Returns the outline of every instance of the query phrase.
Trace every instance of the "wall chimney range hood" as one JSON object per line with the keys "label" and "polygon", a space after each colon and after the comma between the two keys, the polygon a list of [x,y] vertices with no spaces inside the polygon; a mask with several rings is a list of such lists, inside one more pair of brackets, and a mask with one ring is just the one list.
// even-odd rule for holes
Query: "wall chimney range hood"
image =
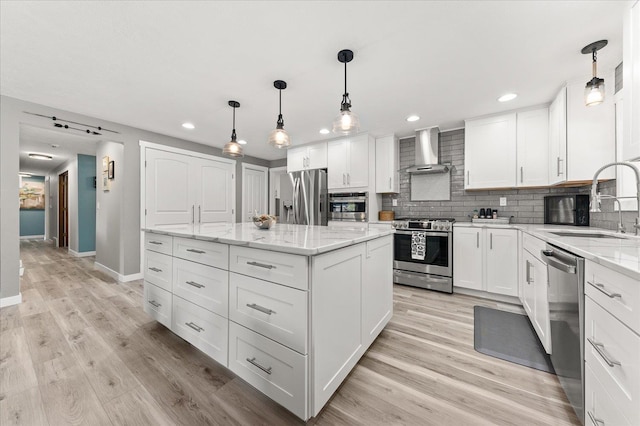
{"label": "wall chimney range hood", "polygon": [[415,159],[414,166],[405,169],[405,172],[412,174],[422,174],[445,173],[450,170],[450,165],[442,165],[438,163],[439,145],[439,128],[436,126],[416,130],[415,145]]}

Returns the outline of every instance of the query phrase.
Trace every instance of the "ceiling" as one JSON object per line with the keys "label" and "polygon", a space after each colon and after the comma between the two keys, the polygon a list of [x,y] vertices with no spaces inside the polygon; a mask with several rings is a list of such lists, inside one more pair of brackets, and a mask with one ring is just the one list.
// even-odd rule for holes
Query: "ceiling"
{"label": "ceiling", "polygon": [[[354,110],[361,118],[362,129],[376,136],[393,133],[401,137],[412,134],[414,129],[438,124],[443,130],[462,126],[466,118],[549,102],[565,81],[590,79],[590,57],[580,54],[581,47],[600,39],[609,39],[609,45],[598,54],[599,70],[612,70],[622,59],[622,17],[625,1],[283,1],[205,2],[171,1],[154,2],[0,1],[0,78],[1,94],[221,148],[231,138],[232,112],[226,101],[239,100],[236,126],[239,139],[246,139],[245,154],[271,160],[286,157],[286,152],[268,146],[267,137],[276,124],[279,95],[272,82],[280,78],[289,84],[282,94],[284,121],[295,145],[334,137],[317,133],[338,115],[343,87],[343,65],[336,60],[338,50],[351,48],[356,56],[348,66],[348,87]],[[507,92],[519,93],[517,100],[498,104],[496,98]],[[422,120],[408,124],[406,116],[417,113]],[[181,122],[194,122],[195,130],[182,129]]]}
{"label": "ceiling", "polygon": [[[36,175],[45,176],[76,156],[76,154],[96,155],[97,146],[98,140],[91,138],[70,134],[62,131],[50,130],[24,124],[20,126],[20,158],[19,171]],[[29,153],[36,153],[45,154],[53,157],[52,160],[43,160],[33,159],[28,156]],[[52,145],[58,145],[54,148]]]}

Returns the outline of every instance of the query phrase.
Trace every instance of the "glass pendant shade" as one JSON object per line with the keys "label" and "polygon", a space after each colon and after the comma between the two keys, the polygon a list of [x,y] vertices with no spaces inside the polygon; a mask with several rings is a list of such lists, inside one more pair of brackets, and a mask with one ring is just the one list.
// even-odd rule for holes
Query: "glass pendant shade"
{"label": "glass pendant shade", "polygon": [[357,133],[360,128],[360,122],[358,116],[354,113],[347,109],[348,110],[342,110],[339,116],[334,120],[332,129],[333,133],[338,133],[347,135]]}
{"label": "glass pendant shade", "polygon": [[226,144],[225,145],[223,149],[223,154],[226,155],[233,157],[243,157],[244,155],[242,146],[237,142],[232,140]]}
{"label": "glass pendant shade", "polygon": [[585,94],[584,92],[586,106],[592,106],[597,105],[603,102],[605,97],[605,87],[604,80],[596,77],[595,77],[587,83],[585,89]]}
{"label": "glass pendant shade", "polygon": [[271,131],[268,139],[268,143],[272,146],[279,149],[284,148],[288,148],[291,144],[290,138],[288,133],[284,129],[280,128],[277,128]]}

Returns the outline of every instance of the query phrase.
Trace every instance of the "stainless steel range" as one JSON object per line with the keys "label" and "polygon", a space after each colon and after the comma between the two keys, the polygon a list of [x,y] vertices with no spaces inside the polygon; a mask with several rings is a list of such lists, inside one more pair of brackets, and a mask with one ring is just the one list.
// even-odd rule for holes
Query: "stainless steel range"
{"label": "stainless steel range", "polygon": [[449,293],[453,293],[452,272],[452,262],[453,224],[455,220],[450,218],[422,219],[406,218],[408,219],[397,219],[392,223],[395,229],[394,242],[394,283],[412,286]]}

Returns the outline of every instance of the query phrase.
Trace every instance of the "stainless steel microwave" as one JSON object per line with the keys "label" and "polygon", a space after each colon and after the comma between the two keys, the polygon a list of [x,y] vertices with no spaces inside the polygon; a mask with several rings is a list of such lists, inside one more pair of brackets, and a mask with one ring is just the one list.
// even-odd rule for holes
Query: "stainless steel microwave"
{"label": "stainless steel microwave", "polygon": [[544,196],[544,224],[584,226],[589,226],[589,218],[590,200],[588,194],[569,194],[565,195]]}
{"label": "stainless steel microwave", "polygon": [[368,217],[368,193],[364,192],[359,193],[335,193],[329,194],[329,220],[340,221],[367,221]]}

